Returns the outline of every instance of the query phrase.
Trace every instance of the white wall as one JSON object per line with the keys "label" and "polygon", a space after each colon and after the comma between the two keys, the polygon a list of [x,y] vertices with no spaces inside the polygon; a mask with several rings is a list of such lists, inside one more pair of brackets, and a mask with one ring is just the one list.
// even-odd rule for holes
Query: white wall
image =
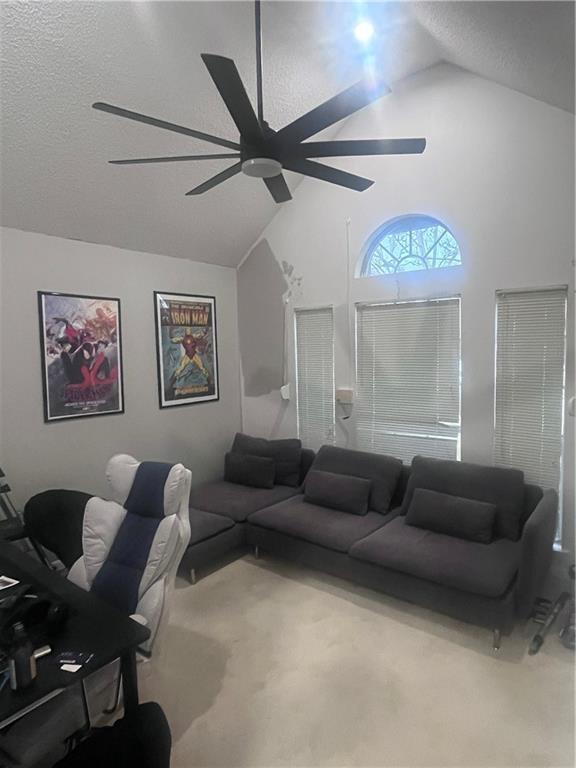
{"label": "white wall", "polygon": [[[570,284],[573,299],[574,217],[574,119],[570,114],[447,65],[437,66],[395,87],[391,95],[347,121],[337,138],[427,137],[427,149],[422,156],[347,159],[336,165],[376,180],[373,187],[361,194],[314,180],[303,180],[292,202],[284,204],[262,235],[278,263],[293,264],[295,276],[302,276],[302,287],[290,300],[291,308],[333,304],[336,312],[336,386],[353,385],[352,329],[346,323],[347,274],[351,276],[350,301],[422,298],[460,294],[462,298],[462,459],[491,463],[493,435],[495,290]],[[427,213],[448,224],[461,246],[464,267],[429,273],[424,272],[377,278],[354,277],[365,240],[381,223],[405,213]],[[295,399],[286,406],[275,392],[261,397],[243,397],[243,422],[245,431],[264,435],[297,433]],[[567,519],[573,521],[574,495],[574,419],[567,418],[565,505]],[[574,311],[569,309],[568,395],[574,394]],[[288,322],[290,379],[294,381],[292,322]],[[345,444],[347,435],[339,424],[338,443]],[[349,221],[350,263],[347,267],[347,225]],[[251,311],[259,314],[262,308],[255,303]],[[265,313],[259,320],[267,325]]]}
{"label": "white wall", "polygon": [[[104,469],[109,456],[123,451],[148,460],[181,461],[193,471],[193,483],[216,476],[222,472],[224,454],[240,424],[236,289],[236,270],[9,229],[1,229],[2,286],[0,314],[2,373],[0,389],[0,424],[2,429],[0,460],[20,504],[37,491],[56,487],[75,488],[105,495]],[[43,410],[37,290],[56,291],[117,297],[121,298],[125,413],[45,424]],[[153,298],[153,290],[216,295],[221,400],[214,402],[159,410],[158,399]]]}

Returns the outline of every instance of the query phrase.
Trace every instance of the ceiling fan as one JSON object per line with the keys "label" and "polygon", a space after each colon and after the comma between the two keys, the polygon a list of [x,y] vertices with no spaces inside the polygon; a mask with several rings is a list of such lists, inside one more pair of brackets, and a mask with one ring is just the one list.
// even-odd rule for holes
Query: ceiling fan
{"label": "ceiling fan", "polygon": [[319,141],[305,142],[308,138],[366,106],[390,91],[383,81],[362,80],[277,131],[273,130],[263,118],[261,17],[260,0],[255,0],[255,14],[257,78],[257,115],[254,110],[233,60],[218,55],[200,54],[240,134],[238,143],[102,102],[91,105],[98,110],[212,143],[234,151],[229,153],[142,158],[108,161],[113,164],[122,165],[220,159],[236,159],[235,163],[188,192],[187,196],[202,194],[241,172],[249,176],[262,178],[274,200],[279,203],[291,200],[291,193],[282,174],[283,169],[359,191],[368,189],[374,182],[366,178],[309,160],[313,158],[422,153],[427,145],[424,138]]}

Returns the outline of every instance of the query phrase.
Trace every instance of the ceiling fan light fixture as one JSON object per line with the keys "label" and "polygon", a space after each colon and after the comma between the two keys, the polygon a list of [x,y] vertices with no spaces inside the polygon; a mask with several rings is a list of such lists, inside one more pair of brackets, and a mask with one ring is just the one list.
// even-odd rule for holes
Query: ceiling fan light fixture
{"label": "ceiling fan light fixture", "polygon": [[242,162],[242,172],[248,176],[259,178],[270,178],[279,175],[282,171],[282,164],[275,159],[263,157],[258,157],[246,160]]}
{"label": "ceiling fan light fixture", "polygon": [[374,27],[372,23],[368,20],[361,20],[356,26],[354,30],[354,34],[357,40],[361,43],[365,44],[369,42],[374,35]]}

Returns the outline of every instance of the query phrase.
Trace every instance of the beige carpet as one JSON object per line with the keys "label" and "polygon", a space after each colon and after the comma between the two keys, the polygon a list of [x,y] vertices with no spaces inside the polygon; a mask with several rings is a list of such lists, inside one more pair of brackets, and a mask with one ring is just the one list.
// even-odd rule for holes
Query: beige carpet
{"label": "beige carpet", "polygon": [[491,652],[491,633],[317,573],[266,558],[257,561],[247,556],[200,580],[195,587],[178,581],[170,623],[160,656],[140,671],[143,699],[155,699],[163,705],[174,733],[173,768],[198,768],[205,766],[573,766],[574,681],[573,654],[562,647],[554,634],[536,658],[525,655],[528,633],[520,631],[505,640],[498,656]]}

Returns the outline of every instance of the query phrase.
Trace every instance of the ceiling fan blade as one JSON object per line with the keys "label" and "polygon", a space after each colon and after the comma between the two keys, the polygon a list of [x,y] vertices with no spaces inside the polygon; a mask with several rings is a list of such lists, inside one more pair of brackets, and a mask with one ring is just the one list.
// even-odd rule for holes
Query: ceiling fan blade
{"label": "ceiling fan blade", "polygon": [[303,158],[291,158],[282,162],[284,168],[288,170],[335,184],[358,191],[363,191],[373,185],[373,181],[347,172],[307,160]]}
{"label": "ceiling fan blade", "polygon": [[409,138],[404,139],[358,140],[345,140],[310,142],[304,143],[289,151],[301,157],[311,157],[315,158],[326,157],[372,155],[419,154],[423,152],[426,146],[426,138]]}
{"label": "ceiling fan blade", "polygon": [[268,178],[264,178],[263,180],[276,203],[281,203],[286,202],[292,199],[292,196],[285,180],[282,174]]}
{"label": "ceiling fan blade", "polygon": [[378,81],[374,84],[369,79],[358,82],[349,88],[325,102],[278,131],[275,138],[287,143],[300,142],[361,109],[390,91],[388,87],[383,81]]}
{"label": "ceiling fan blade", "polygon": [[238,162],[204,182],[198,186],[186,193],[186,195],[199,195],[209,190],[235,175],[241,171],[242,162]]}
{"label": "ceiling fan blade", "polygon": [[241,154],[226,153],[221,154],[188,155],[184,156],[175,156],[148,158],[143,158],[116,160],[107,161],[111,164],[123,165],[136,164],[158,163],[186,161],[239,158]]}
{"label": "ceiling fan blade", "polygon": [[97,102],[92,105],[94,109],[122,117],[195,138],[225,147],[229,149],[240,150],[240,145],[234,142],[181,126],[128,110],[101,102]]}
{"label": "ceiling fan blade", "polygon": [[234,61],[225,57],[209,54],[200,54],[243,139],[250,143],[258,143],[263,136],[261,127],[245,89]]}

